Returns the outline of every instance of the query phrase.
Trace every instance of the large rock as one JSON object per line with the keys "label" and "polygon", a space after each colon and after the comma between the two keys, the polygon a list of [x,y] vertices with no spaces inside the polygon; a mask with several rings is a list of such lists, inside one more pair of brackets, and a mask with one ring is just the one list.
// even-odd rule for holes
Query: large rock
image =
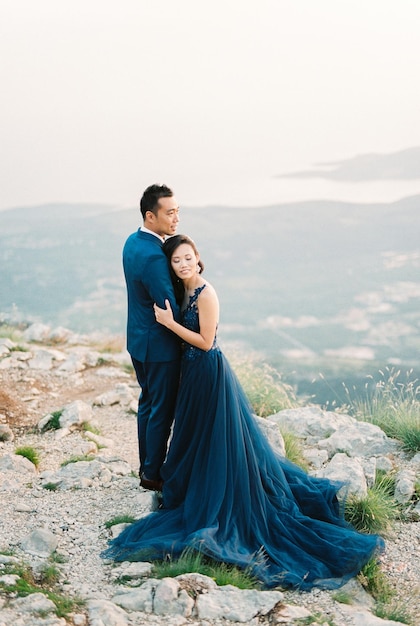
{"label": "large rock", "polygon": [[318,441],[318,447],[327,450],[330,457],[339,452],[344,452],[351,456],[356,457],[382,455],[396,450],[396,442],[386,436],[384,432],[376,425],[365,422],[360,422],[356,421],[341,428],[325,439]]}
{"label": "large rock", "polygon": [[57,537],[47,529],[43,528],[35,530],[25,537],[21,542],[21,546],[22,550],[30,554],[41,557],[48,557],[56,550],[58,543]]}
{"label": "large rock", "polygon": [[95,599],[87,601],[87,607],[89,615],[89,626],[127,626],[129,622],[127,613],[121,608],[109,600],[99,599]]}
{"label": "large rock", "polygon": [[325,411],[318,407],[302,407],[304,408],[287,409],[269,417],[269,420],[276,422],[279,426],[295,434],[299,437],[305,439],[308,445],[317,444],[319,440],[330,436],[335,432],[342,428],[350,425],[356,421],[348,415]]}
{"label": "large rock", "polygon": [[34,323],[27,328],[23,333],[23,339],[26,341],[42,342],[47,340],[49,335],[50,330],[50,326],[40,323]]}
{"label": "large rock", "polygon": [[273,448],[283,456],[286,454],[284,440],[282,436],[277,423],[269,418],[264,418],[256,417],[258,423],[261,429],[265,436],[268,440]]}
{"label": "large rock", "polygon": [[66,357],[63,353],[57,350],[51,349],[38,349],[34,351],[33,356],[29,361],[29,365],[32,369],[43,370],[51,370],[55,364],[55,362],[63,361]]}
{"label": "large rock", "polygon": [[185,617],[190,617],[194,607],[194,599],[182,588],[177,580],[173,578],[163,578],[156,586],[154,598],[154,613],[158,615],[182,615]]}
{"label": "large rock", "polygon": [[84,356],[76,353],[71,353],[61,365],[58,369],[58,373],[74,373],[83,371],[86,367],[86,362]]}
{"label": "large rock", "polygon": [[405,504],[409,502],[415,493],[417,477],[415,472],[410,470],[403,470],[397,473],[395,487],[395,492],[394,496],[397,502],[401,504]]}
{"label": "large rock", "polygon": [[367,483],[362,464],[358,459],[352,458],[343,453],[337,453],[326,467],[315,472],[314,475],[321,478],[326,478],[334,482],[343,483],[343,486],[340,491],[340,496],[347,497],[350,495],[354,495],[359,498],[364,498],[367,494]]}
{"label": "large rock", "polygon": [[61,490],[82,489],[91,487],[95,484],[104,486],[112,480],[112,472],[107,468],[105,464],[101,463],[96,460],[90,461],[81,461],[69,463],[55,472],[51,471],[46,471],[41,474],[40,477],[44,484],[48,484],[56,486]]}
{"label": "large rock", "polygon": [[65,406],[59,420],[60,426],[62,428],[72,429],[81,426],[82,424],[91,420],[93,416],[93,411],[90,405],[81,400],[77,400]]}
{"label": "large rock", "polygon": [[12,600],[11,605],[20,612],[24,613],[39,614],[41,613],[45,615],[56,611],[56,605],[42,593],[39,592],[30,594],[30,595]]}
{"label": "large rock", "polygon": [[153,613],[153,600],[157,583],[159,582],[153,579],[149,579],[139,587],[128,591],[122,590],[110,599],[112,602],[125,610],[132,611],[139,611],[149,613]]}
{"label": "large rock", "polygon": [[210,620],[229,620],[244,623],[248,623],[254,618],[259,615],[265,615],[271,611],[284,597],[282,593],[278,591],[270,591],[242,590],[230,585],[227,585],[198,596],[196,602],[196,610],[199,618]]}
{"label": "large rock", "polygon": [[0,457],[0,491],[14,491],[22,485],[32,481],[35,477],[37,473],[36,468],[33,463],[23,456],[14,454],[8,454]]}

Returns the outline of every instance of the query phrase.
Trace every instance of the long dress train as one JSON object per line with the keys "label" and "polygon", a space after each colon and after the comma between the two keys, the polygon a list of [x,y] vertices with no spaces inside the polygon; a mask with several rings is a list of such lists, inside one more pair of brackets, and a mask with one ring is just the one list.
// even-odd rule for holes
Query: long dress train
{"label": "long dress train", "polygon": [[[378,536],[358,533],[345,521],[336,496],[340,484],[312,477],[273,450],[259,427],[243,390],[227,360],[218,347],[215,339],[212,350],[205,352],[187,344],[184,349],[173,436],[166,461],[162,469],[164,507],[133,523],[111,542],[103,556],[117,560],[152,560],[179,556],[186,547],[194,548],[219,561],[247,568],[268,588],[279,586],[307,590],[313,587],[336,588],[355,575],[373,555],[383,549],[384,541]],[[183,325],[193,330],[199,330],[197,299],[203,286],[196,291],[183,315]]]}

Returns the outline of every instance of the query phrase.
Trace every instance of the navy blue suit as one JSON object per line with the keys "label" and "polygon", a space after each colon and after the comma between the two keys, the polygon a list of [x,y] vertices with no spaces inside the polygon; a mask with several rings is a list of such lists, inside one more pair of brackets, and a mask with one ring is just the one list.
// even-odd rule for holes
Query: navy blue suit
{"label": "navy blue suit", "polygon": [[140,470],[150,479],[158,479],[160,468],[166,456],[167,444],[173,419],[174,410],[179,381],[180,355],[180,341],[178,337],[162,325],[156,322],[153,306],[154,303],[163,308],[165,299],[170,301],[176,319],[179,313],[169,272],[168,261],[162,249],[162,243],[158,237],[139,229],[128,237],[123,250],[123,264],[128,296],[127,347],[131,356],[141,390],[138,411],[138,427]]}

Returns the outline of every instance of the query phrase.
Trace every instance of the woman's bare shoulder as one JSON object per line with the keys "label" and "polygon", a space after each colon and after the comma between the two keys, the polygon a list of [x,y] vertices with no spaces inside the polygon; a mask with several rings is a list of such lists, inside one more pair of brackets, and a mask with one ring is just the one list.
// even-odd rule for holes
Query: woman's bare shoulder
{"label": "woman's bare shoulder", "polygon": [[208,281],[204,281],[203,284],[204,288],[201,291],[199,297],[199,301],[201,298],[202,302],[207,301],[217,301],[218,303],[218,298],[217,293],[214,287]]}

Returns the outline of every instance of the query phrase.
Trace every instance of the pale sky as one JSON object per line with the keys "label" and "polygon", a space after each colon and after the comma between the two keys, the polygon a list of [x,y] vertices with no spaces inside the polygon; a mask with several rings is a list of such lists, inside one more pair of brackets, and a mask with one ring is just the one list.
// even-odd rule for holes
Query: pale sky
{"label": "pale sky", "polygon": [[0,160],[0,209],[51,202],[101,202],[123,207],[136,206],[144,188],[155,181],[172,185],[180,205],[199,206],[214,204],[256,206],[293,200],[326,198],[361,201],[390,201],[420,192],[420,180],[350,183],[321,180],[279,179],[275,175],[311,169],[318,162],[346,160],[365,153],[391,153],[420,145],[420,4],[417,0],[103,0],[0,0]]}

